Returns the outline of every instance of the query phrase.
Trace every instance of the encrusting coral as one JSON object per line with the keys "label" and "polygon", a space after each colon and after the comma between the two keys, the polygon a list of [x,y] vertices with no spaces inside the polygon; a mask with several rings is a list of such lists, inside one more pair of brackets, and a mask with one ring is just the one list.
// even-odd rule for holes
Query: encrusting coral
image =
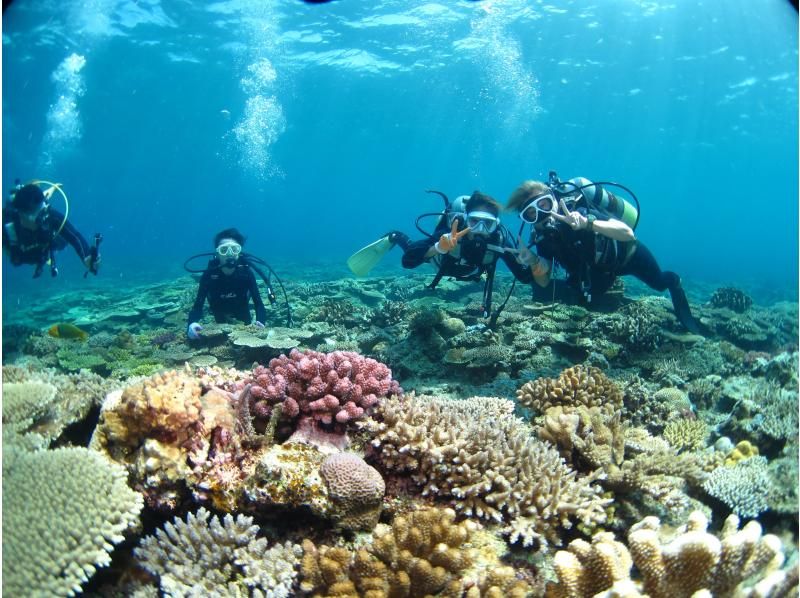
{"label": "encrusting coral", "polygon": [[[647,517],[630,529],[627,547],[607,532],[596,534],[590,543],[583,540],[573,540],[567,550],[557,552],[553,561],[559,582],[548,585],[547,595],[552,598],[580,598],[597,595],[660,598],[672,598],[682,596],[713,596],[722,598],[734,596],[783,596],[791,588],[797,586],[796,568],[781,570],[784,559],[783,545],[775,535],[762,535],[761,526],[753,520],[740,529],[738,516],[728,516],[719,539],[706,531],[708,521],[700,511],[694,511],[673,539],[668,539],[657,517]],[[636,565],[642,579],[631,579],[631,565]]]}
{"label": "encrusting coral", "polygon": [[80,592],[82,583],[88,580],[97,568],[110,564],[113,545],[122,541],[124,532],[136,524],[143,505],[141,496],[126,486],[126,474],[124,468],[109,462],[97,452],[77,447],[37,451],[18,455],[3,467],[3,594],[10,596],[69,596]]}
{"label": "encrusting coral", "polygon": [[223,596],[231,597],[268,596],[272,598],[285,598],[291,595],[291,590],[296,574],[295,568],[301,554],[300,547],[289,542],[269,548],[267,537],[257,537],[258,530],[251,517],[240,515],[235,518],[229,514],[221,520],[202,508],[195,514],[189,513],[185,522],[177,518],[156,531],[155,535],[144,538],[135,552],[141,567],[157,578],[160,590],[169,596]]}
{"label": "encrusting coral", "polygon": [[556,450],[533,436],[527,424],[513,415],[514,402],[497,398],[474,397],[466,400],[452,400],[433,397],[412,396],[393,398],[385,401],[376,415],[382,422],[367,421],[364,426],[372,433],[376,459],[387,470],[400,473],[407,472],[420,487],[423,495],[452,500],[454,507],[460,514],[509,524],[506,530],[512,542],[521,541],[525,544],[559,542],[561,529],[571,527],[576,521],[588,527],[604,522],[607,499],[601,498],[599,487],[593,485],[597,475],[579,476],[566,465]]}

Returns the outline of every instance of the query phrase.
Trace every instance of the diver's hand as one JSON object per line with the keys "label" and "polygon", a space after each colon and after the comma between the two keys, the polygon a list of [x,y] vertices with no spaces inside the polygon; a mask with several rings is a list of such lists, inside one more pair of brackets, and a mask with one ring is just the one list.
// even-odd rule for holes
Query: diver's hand
{"label": "diver's hand", "polygon": [[558,220],[567,224],[571,229],[576,231],[586,229],[588,226],[588,218],[576,210],[571,212],[566,205],[562,197],[559,201],[562,214],[560,214],[556,211],[552,211],[552,216]]}
{"label": "diver's hand", "polygon": [[451,232],[442,235],[434,247],[438,253],[443,254],[450,252],[458,245],[460,239],[470,232],[472,228],[468,227],[461,231],[458,231],[458,221],[454,220],[452,224]]}
{"label": "diver's hand", "polygon": [[518,248],[516,251],[516,261],[520,264],[526,266],[534,266],[538,263],[540,258],[529,249],[523,242],[520,236],[517,237],[517,244]]}
{"label": "diver's hand", "polygon": [[188,324],[187,331],[187,335],[189,339],[194,340],[198,340],[202,336],[198,333],[203,329],[202,325],[196,322]]}
{"label": "diver's hand", "polygon": [[93,261],[92,256],[87,256],[82,259],[83,263],[86,268],[96,273],[97,269],[98,269],[101,262],[101,256],[98,254],[96,258]]}
{"label": "diver's hand", "polygon": [[257,328],[265,328],[265,326],[262,322],[258,321],[255,321],[254,324]]}

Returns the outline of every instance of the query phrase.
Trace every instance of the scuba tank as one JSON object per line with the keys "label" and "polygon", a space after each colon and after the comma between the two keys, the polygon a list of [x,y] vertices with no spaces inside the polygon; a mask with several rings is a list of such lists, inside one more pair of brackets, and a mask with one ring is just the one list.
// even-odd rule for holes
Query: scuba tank
{"label": "scuba tank", "polygon": [[[639,203],[634,193],[621,184],[609,182],[593,182],[583,177],[577,177],[561,182],[555,171],[550,171],[550,186],[560,199],[571,197],[579,201],[579,194],[585,198],[587,207],[600,211],[611,217],[623,222],[635,230],[639,220]],[[631,195],[636,205],[627,200],[608,191],[603,185],[619,187]]]}
{"label": "scuba tank", "polygon": [[[470,197],[469,195],[462,195],[451,201],[445,193],[435,190],[426,190],[426,193],[431,193],[439,195],[442,199],[444,203],[444,210],[441,212],[430,212],[419,215],[415,221],[415,225],[418,230],[427,237],[433,237],[437,230],[446,228],[449,230],[454,219],[459,218],[464,222],[465,216],[465,207],[466,203]],[[431,217],[438,217],[433,233],[423,229],[420,223],[422,220]]]}

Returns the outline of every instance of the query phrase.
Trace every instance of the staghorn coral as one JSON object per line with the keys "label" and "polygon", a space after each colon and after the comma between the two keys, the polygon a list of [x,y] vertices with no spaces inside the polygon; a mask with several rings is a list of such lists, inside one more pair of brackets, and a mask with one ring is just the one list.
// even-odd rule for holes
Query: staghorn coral
{"label": "staghorn coral", "polygon": [[334,453],[325,459],[320,468],[320,472],[327,485],[329,497],[333,504],[333,520],[341,528],[351,530],[370,530],[374,528],[380,515],[385,488],[385,483],[379,472],[354,453]]}
{"label": "staghorn coral", "polygon": [[712,471],[703,485],[704,489],[711,495],[724,502],[736,514],[743,517],[756,517],[768,508],[767,498],[772,490],[772,483],[767,470],[768,463],[766,457],[754,456],[737,462],[736,465],[719,467]]}
{"label": "staghorn coral", "polygon": [[[784,559],[783,546],[776,536],[762,534],[760,525],[752,520],[739,531],[739,519],[732,514],[726,521],[720,538],[706,532],[708,521],[700,511],[694,511],[672,539],[668,539],[657,518],[648,516],[630,529],[627,547],[608,533],[594,535],[591,544],[581,539],[571,542],[568,549],[557,553],[554,561],[558,582],[548,585],[547,594],[550,598],[581,598],[594,595],[663,598],[706,595],[724,598],[734,596],[779,596],[797,585],[797,579],[791,570],[780,570]],[[630,579],[631,564],[636,565],[642,579]]]}
{"label": "staghorn coral", "polygon": [[572,527],[574,520],[590,527],[604,521],[606,500],[600,497],[598,488],[592,485],[597,476],[578,477],[553,448],[533,437],[527,424],[512,415],[513,403],[504,399],[476,397],[466,400],[451,400],[433,397],[398,397],[385,402],[380,409],[380,423],[367,421],[364,425],[372,434],[377,459],[386,470],[409,473],[425,495],[452,500],[457,511],[468,516],[509,523],[506,529],[514,543],[519,540],[528,545],[538,542],[560,542],[560,529]]}
{"label": "staghorn coral", "polygon": [[253,595],[285,598],[291,595],[291,589],[296,575],[295,568],[301,554],[300,547],[289,542],[269,548],[267,538],[257,538],[258,530],[251,517],[240,515],[235,519],[229,514],[222,519],[212,516],[202,507],[196,514],[189,513],[185,522],[177,518],[151,536],[144,538],[135,552],[139,566],[158,578],[160,590],[169,596],[184,597],[205,595],[212,596],[248,597]]}
{"label": "staghorn coral", "polygon": [[3,594],[11,596],[35,595],[68,596],[81,592],[81,584],[89,579],[97,568],[110,564],[113,545],[123,541],[123,533],[137,522],[142,505],[142,497],[127,487],[125,469],[109,462],[96,452],[84,448],[73,447],[19,454],[13,459],[3,462]]}
{"label": "staghorn coral", "polygon": [[550,406],[574,407],[580,405],[591,407],[595,406],[612,411],[620,408],[622,404],[622,393],[618,386],[597,368],[578,365],[562,371],[558,378],[541,378],[524,384],[517,392],[517,399],[520,404],[533,410],[536,415],[543,414]]}
{"label": "staghorn coral", "polygon": [[665,427],[663,433],[664,438],[677,452],[686,451],[695,451],[705,448],[707,438],[709,434],[708,426],[704,421],[697,419],[684,419],[671,420]]}

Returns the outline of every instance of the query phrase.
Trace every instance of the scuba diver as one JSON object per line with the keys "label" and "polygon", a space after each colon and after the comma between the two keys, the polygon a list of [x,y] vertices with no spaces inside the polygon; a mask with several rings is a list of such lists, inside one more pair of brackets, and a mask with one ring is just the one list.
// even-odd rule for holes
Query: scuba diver
{"label": "scuba diver", "polygon": [[[90,247],[86,240],[67,219],[69,206],[66,195],[60,185],[43,181],[34,181],[24,185],[17,184],[12,192],[8,203],[3,211],[3,234],[2,239],[3,249],[8,252],[11,262],[15,267],[24,264],[31,264],[35,266],[33,277],[38,279],[46,265],[50,267],[51,276],[55,277],[59,273],[55,257],[56,252],[64,249],[67,245],[71,245],[87,269],[85,276],[90,272],[96,275],[101,259],[98,251],[102,235],[95,235],[94,246]],[[65,203],[64,214],[50,206],[50,199],[57,190],[62,196]],[[49,185],[46,190],[42,190],[41,185]]]}
{"label": "scuba diver", "polygon": [[[434,289],[445,275],[459,280],[478,281],[486,273],[483,301],[483,317],[492,317],[493,323],[506,303],[502,304],[495,314],[491,314],[494,277],[497,261],[502,259],[517,280],[523,283],[530,283],[533,277],[527,266],[516,259],[517,247],[509,230],[500,223],[499,213],[501,208],[498,202],[488,195],[476,191],[470,196],[459,196],[452,204],[442,192],[428,191],[439,194],[445,201],[445,213],[425,213],[417,219],[417,227],[427,238],[412,242],[403,232],[393,231],[353,255],[347,262],[352,272],[360,276],[366,275],[387,251],[397,244],[403,251],[402,264],[404,268],[413,269],[426,262],[434,264],[439,270],[428,288]],[[433,233],[428,233],[420,227],[419,222],[424,216],[441,216]]]}
{"label": "scuba diver", "polygon": [[[202,273],[196,298],[188,317],[187,335],[189,339],[196,340],[201,337],[202,326],[199,322],[202,316],[206,298],[216,322],[221,323],[238,320],[250,325],[252,318],[249,302],[251,298],[255,307],[256,318],[255,325],[263,329],[267,314],[265,305],[260,294],[254,272],[258,273],[266,284],[268,298],[271,304],[277,302],[269,279],[257,265],[264,264],[277,279],[272,268],[261,259],[243,252],[245,238],[235,227],[218,232],[214,238],[215,253],[211,254],[200,254],[190,257],[184,264],[184,268],[191,273]],[[194,270],[187,267],[190,261],[201,256],[212,256],[204,270]],[[287,299],[287,327],[292,325],[291,312]],[[284,285],[278,280],[282,290]]]}
{"label": "scuba diver", "polygon": [[[555,264],[559,264],[567,272],[567,284],[578,291],[587,303],[606,292],[612,285],[618,276],[633,275],[653,289],[659,291],[669,290],[676,316],[682,325],[692,333],[700,333],[700,325],[693,316],[679,277],[675,272],[662,271],[650,250],[635,237],[634,231],[639,219],[638,201],[632,192],[618,183],[594,183],[582,177],[561,182],[555,172],[551,172],[549,184],[531,180],[523,182],[512,194],[506,208],[517,211],[522,222],[520,235],[525,224],[531,224],[531,239],[527,246],[519,239],[518,261],[530,267],[535,282],[542,287],[549,285]],[[606,186],[621,187],[633,197],[637,206],[607,190]],[[535,255],[529,248],[535,246]]]}

